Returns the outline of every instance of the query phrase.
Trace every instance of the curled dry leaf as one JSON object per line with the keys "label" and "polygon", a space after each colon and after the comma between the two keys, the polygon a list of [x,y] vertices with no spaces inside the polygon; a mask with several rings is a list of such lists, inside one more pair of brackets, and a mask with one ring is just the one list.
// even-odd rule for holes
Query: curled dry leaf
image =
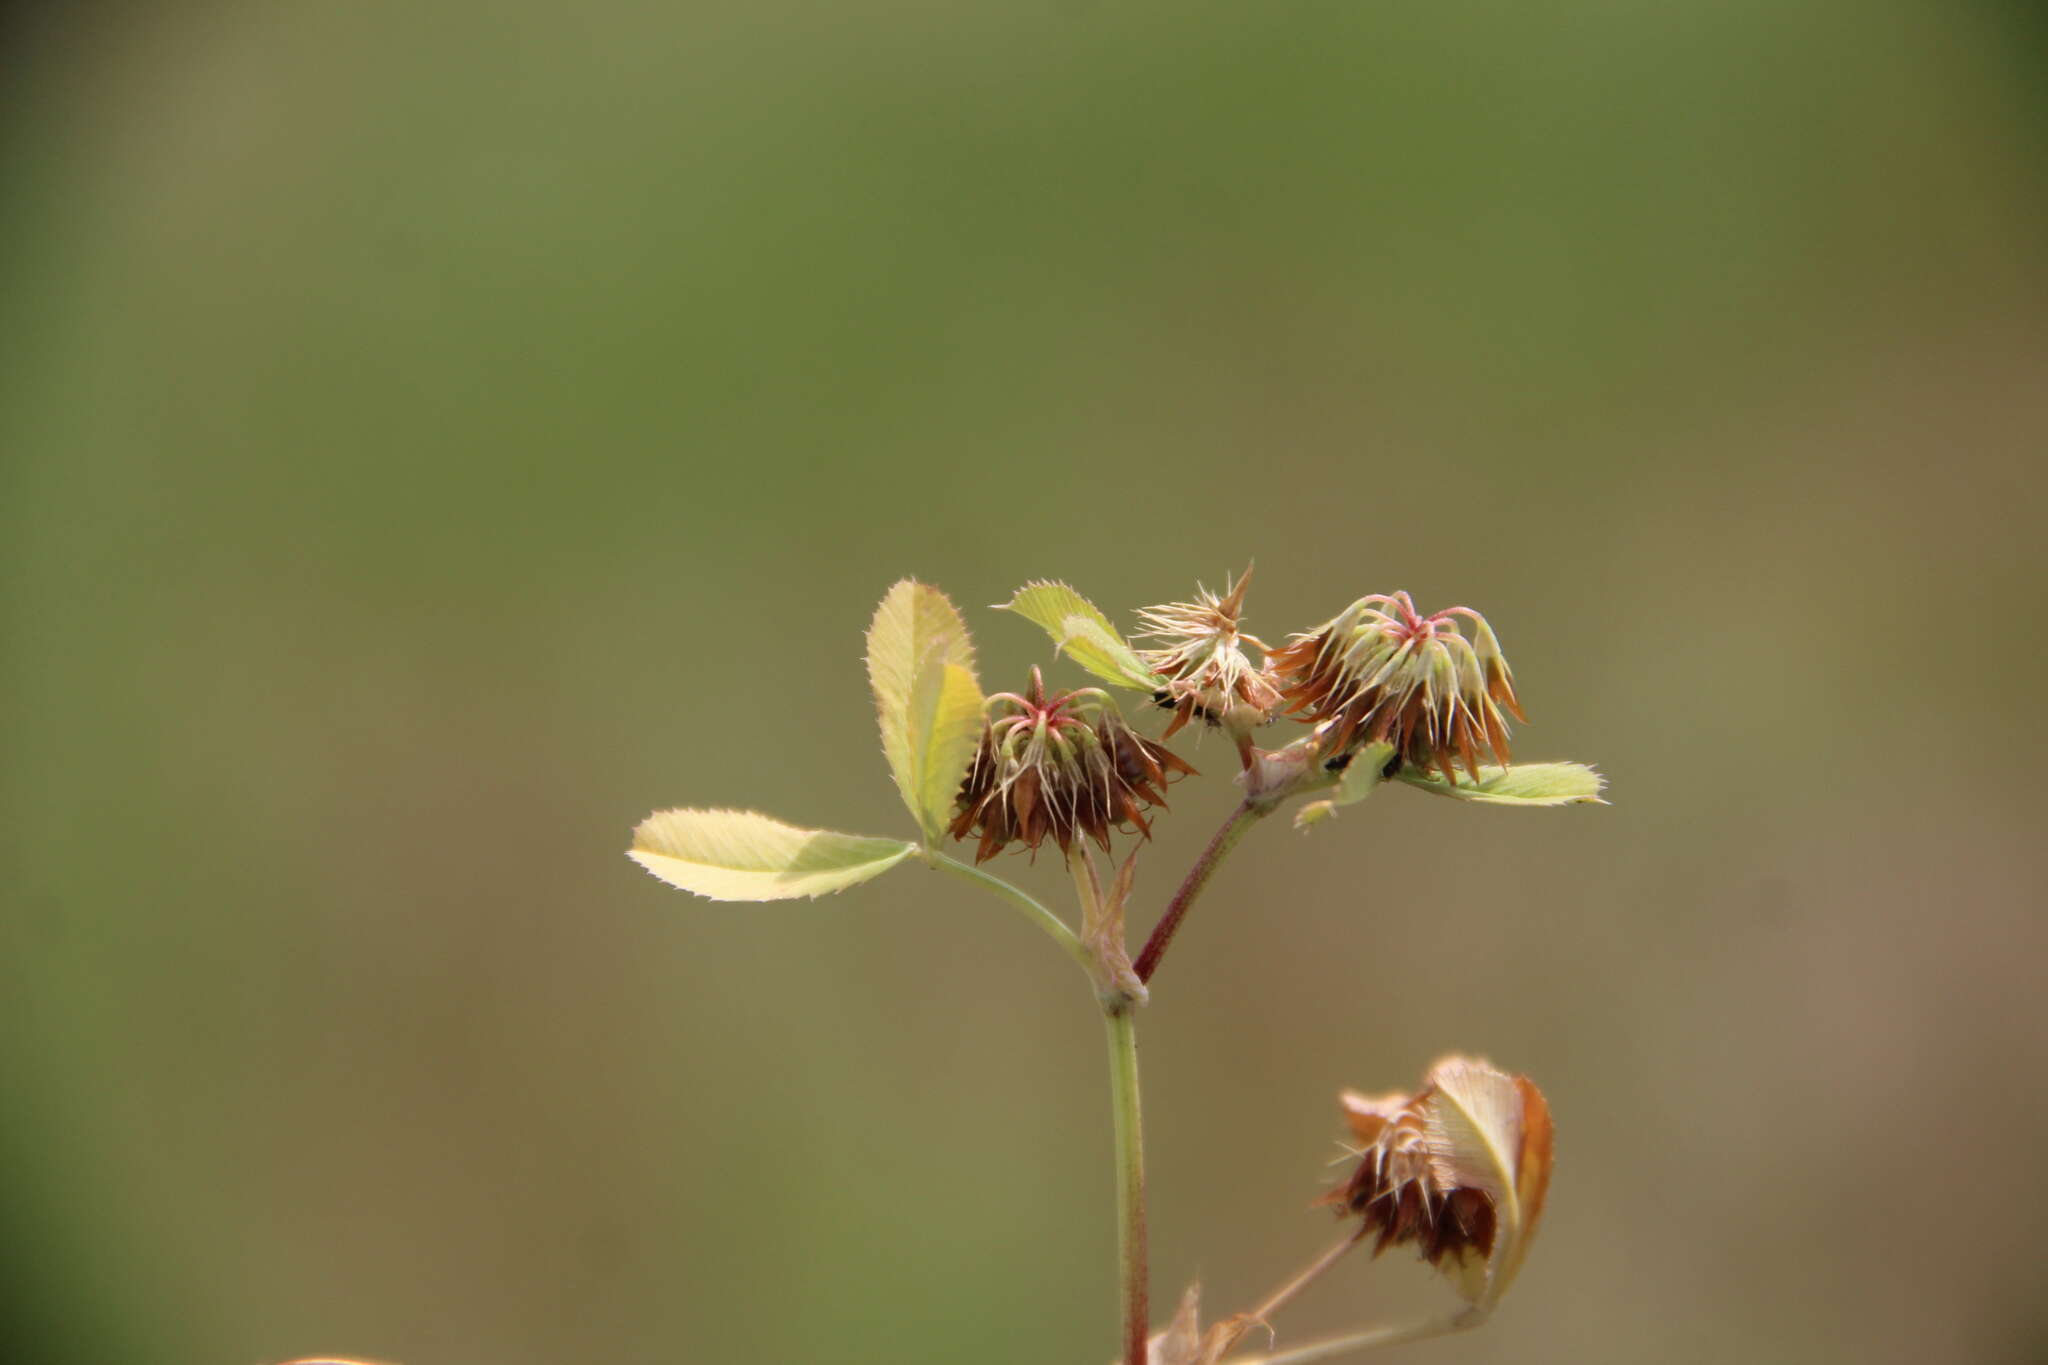
{"label": "curled dry leaf", "polygon": [[1327,1198],[1344,1215],[1362,1218],[1361,1237],[1377,1234],[1375,1250],[1412,1243],[1476,1309],[1491,1310],[1517,1274],[1541,1216],[1553,1161],[1553,1128],[1547,1102],[1533,1083],[1476,1059],[1449,1057],[1433,1066],[1416,1094],[1373,1097],[1346,1091],[1340,1100],[1361,1153],[1348,1183]]}

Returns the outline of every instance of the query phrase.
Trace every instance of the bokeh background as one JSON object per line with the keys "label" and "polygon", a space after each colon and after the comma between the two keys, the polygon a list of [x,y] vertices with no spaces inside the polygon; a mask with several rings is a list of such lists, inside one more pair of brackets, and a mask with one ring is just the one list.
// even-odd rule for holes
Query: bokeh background
{"label": "bokeh background", "polygon": [[[1338,1087],[1408,1087],[1440,1052],[1474,1050],[1542,1081],[1560,1118],[1560,1163],[1543,1238],[1495,1326],[1407,1352],[1416,1361],[2037,1361],[2048,1357],[2039,1255],[2048,1128],[2042,833],[2044,321],[2043,26],[2035,5],[1898,0],[1612,4],[889,3],[242,2],[16,8],[0,105],[0,555],[5,581],[3,1286],[15,1361],[247,1365],[326,1350],[421,1365],[581,1362],[1103,1362],[1116,1342],[1104,1062],[1096,1018],[1069,965],[1006,908],[915,868],[820,903],[714,907],[658,885],[621,856],[631,825],[656,806],[732,803],[831,828],[902,834],[860,670],[860,632],[889,582],[916,573],[972,607],[987,684],[1012,685],[1046,650],[1028,624],[978,609],[1032,576],[1065,576],[1120,616],[1258,561],[1251,625],[1277,638],[1375,589],[1480,605],[1505,639],[1533,717],[1518,752],[1599,763],[1613,806],[1515,814],[1391,790],[1305,840],[1276,824],[1250,839],[1188,925],[1143,1022],[1160,1300],[1200,1276],[1216,1309],[1239,1307],[1325,1244]],[[1417,1265],[1351,1265],[1282,1323],[1283,1341],[1449,1302]],[[1140,873],[1147,917],[1230,802],[1228,750],[1211,740]]]}

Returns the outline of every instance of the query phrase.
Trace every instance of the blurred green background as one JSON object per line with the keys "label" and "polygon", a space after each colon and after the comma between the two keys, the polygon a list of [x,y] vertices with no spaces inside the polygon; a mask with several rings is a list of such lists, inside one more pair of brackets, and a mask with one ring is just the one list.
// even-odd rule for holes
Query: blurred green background
{"label": "blurred green background", "polygon": [[[1107,1109],[1098,1022],[1069,965],[1004,907],[914,868],[821,903],[714,907],[659,886],[621,856],[632,824],[656,806],[731,803],[856,832],[906,833],[873,733],[859,635],[889,582],[916,573],[970,606],[989,686],[1012,686],[1046,650],[1028,624],[979,610],[1031,576],[1065,576],[1119,616],[1259,561],[1250,625],[1278,638],[1373,590],[1479,605],[1503,635],[1532,715],[1517,753],[1598,762],[1615,805],[1522,815],[1391,791],[1309,838],[1260,829],[1192,918],[1143,1020],[1160,1300],[1199,1275],[1216,1309],[1238,1308],[1325,1243],[1338,1088],[1401,1089],[1454,1048],[1533,1074],[1558,1112],[1560,1161],[1543,1238],[1495,1326],[1406,1352],[1415,1361],[2037,1361],[2048,1357],[2036,1230],[2048,1210],[2041,763],[2046,99],[2033,6],[1872,0],[1628,4],[1210,3],[249,3],[24,7],[14,15],[0,135],[0,554],[5,560],[3,1291],[20,1362],[253,1363],[326,1350],[404,1362],[1103,1362],[1116,1342]],[[1351,1265],[1282,1324],[1283,1340],[1450,1301],[1419,1266]],[[1210,740],[1140,874],[1147,918],[1230,802],[1228,748]]]}

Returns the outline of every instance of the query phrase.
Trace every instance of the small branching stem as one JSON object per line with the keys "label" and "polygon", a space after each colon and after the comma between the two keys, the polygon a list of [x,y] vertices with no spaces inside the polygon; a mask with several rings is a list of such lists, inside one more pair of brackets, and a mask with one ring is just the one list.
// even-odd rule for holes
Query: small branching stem
{"label": "small branching stem", "polygon": [[1348,1235],[1323,1253],[1290,1280],[1277,1288],[1244,1316],[1249,1323],[1268,1324],[1272,1316],[1330,1269],[1357,1245],[1366,1233],[1362,1225],[1357,1233]]}
{"label": "small branching stem", "polygon": [[1408,1325],[1379,1327],[1331,1337],[1289,1350],[1266,1355],[1228,1358],[1223,1365],[1306,1365],[1376,1348],[1417,1342],[1476,1327],[1486,1320],[1486,1314],[1475,1308],[1455,1314]]}
{"label": "small branching stem", "polygon": [[1104,1015],[1108,1038],[1113,1109],[1119,1240],[1119,1268],[1123,1321],[1123,1360],[1126,1365],[1147,1365],[1150,1311],[1149,1304],[1146,1205],[1141,1108],[1133,1002],[1113,999],[1105,1001]]}
{"label": "small branching stem", "polygon": [[1273,808],[1273,804],[1246,799],[1226,820],[1213,836],[1173,896],[1133,965],[1139,980],[1149,984],[1168,946],[1177,932],[1191,905],[1220,864],[1246,832]]}

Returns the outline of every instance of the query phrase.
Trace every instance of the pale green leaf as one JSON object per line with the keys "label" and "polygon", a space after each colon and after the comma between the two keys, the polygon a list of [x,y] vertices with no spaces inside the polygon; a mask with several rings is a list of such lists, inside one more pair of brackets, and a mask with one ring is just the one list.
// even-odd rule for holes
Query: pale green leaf
{"label": "pale green leaf", "polygon": [[1326,798],[1304,804],[1294,816],[1295,828],[1305,830],[1337,813],[1338,808],[1362,801],[1383,783],[1385,769],[1394,752],[1393,746],[1384,742],[1376,742],[1364,746],[1355,753]]}
{"label": "pale green leaf", "polygon": [[1114,685],[1150,692],[1164,687],[1166,681],[1145,665],[1102,612],[1068,585],[1051,580],[1025,584],[1003,608],[1012,610],[1043,628],[1060,650],[1093,675]]}
{"label": "pale green leaf", "polygon": [[1406,770],[1396,774],[1401,780],[1430,792],[1469,801],[1514,806],[1546,807],[1585,803],[1601,803],[1605,779],[1590,766],[1566,762],[1518,764],[1505,768],[1493,765],[1480,765],[1480,780],[1475,784],[1465,775],[1454,785],[1433,774],[1426,776]]}
{"label": "pale green leaf", "polygon": [[867,660],[883,745],[898,791],[928,840],[936,842],[949,817],[953,798],[977,740],[982,697],[974,671],[973,647],[965,625],[950,600],[937,589],[906,578],[892,587],[877,609],[867,637]]}
{"label": "pale green leaf", "polygon": [[760,901],[815,896],[844,889],[888,870],[915,850],[915,845],[901,840],[863,837],[794,827],[753,811],[678,809],[651,814],[636,829],[629,856],[660,880],[713,900]]}

